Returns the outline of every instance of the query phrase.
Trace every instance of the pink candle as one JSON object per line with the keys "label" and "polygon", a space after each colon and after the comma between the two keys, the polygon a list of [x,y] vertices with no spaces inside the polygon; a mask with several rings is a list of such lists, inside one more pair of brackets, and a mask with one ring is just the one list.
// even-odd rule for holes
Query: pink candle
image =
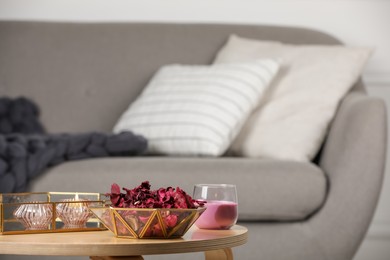
{"label": "pink candle", "polygon": [[206,209],[204,213],[203,213],[195,223],[198,228],[207,229],[228,229],[236,223],[238,216],[237,203],[228,201],[207,201],[206,205],[205,203]]}

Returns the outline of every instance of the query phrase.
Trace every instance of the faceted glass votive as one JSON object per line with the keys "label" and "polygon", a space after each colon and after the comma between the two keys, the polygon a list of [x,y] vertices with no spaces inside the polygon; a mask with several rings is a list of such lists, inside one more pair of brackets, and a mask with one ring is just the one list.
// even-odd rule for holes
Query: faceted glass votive
{"label": "faceted glass votive", "polygon": [[56,208],[58,217],[61,219],[64,224],[63,228],[67,229],[72,228],[85,228],[87,222],[92,215],[88,207],[88,200],[84,200],[75,198],[73,199],[68,199],[62,200],[62,202],[57,204]]}
{"label": "faceted glass votive", "polygon": [[53,215],[52,205],[48,204],[41,204],[37,203],[35,204],[22,204],[15,210],[13,214],[16,219],[23,224],[26,230],[45,230],[49,228],[49,224],[51,223]]}

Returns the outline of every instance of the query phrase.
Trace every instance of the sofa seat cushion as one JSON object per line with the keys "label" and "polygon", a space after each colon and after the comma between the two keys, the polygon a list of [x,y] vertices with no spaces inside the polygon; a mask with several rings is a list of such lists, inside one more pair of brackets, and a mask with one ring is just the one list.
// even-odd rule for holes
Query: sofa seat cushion
{"label": "sofa seat cushion", "polygon": [[43,174],[32,183],[31,191],[62,191],[109,192],[112,183],[117,183],[122,187],[132,188],[139,185],[143,180],[149,180],[153,189],[170,186],[178,186],[191,194],[193,189],[193,185],[197,183],[229,183],[237,185],[239,208],[239,220],[303,220],[320,208],[326,196],[327,180],[323,171],[314,164],[308,163],[258,159],[229,157],[215,158],[134,157],[132,158],[111,158],[82,160],[64,163],[50,169]]}

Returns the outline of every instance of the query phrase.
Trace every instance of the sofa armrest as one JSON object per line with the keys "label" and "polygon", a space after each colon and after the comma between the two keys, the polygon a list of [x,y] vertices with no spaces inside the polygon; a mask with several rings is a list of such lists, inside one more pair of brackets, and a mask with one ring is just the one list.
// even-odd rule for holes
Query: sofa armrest
{"label": "sofa armrest", "polygon": [[[387,145],[386,141],[387,137],[386,107],[383,101],[377,98],[370,97],[360,92],[351,92],[341,103],[328,135],[319,164],[329,178],[329,186],[328,195],[321,210],[310,219],[312,232],[317,235],[318,243],[326,251],[326,255],[332,255],[332,259],[351,259],[358,248],[366,233],[375,211],[381,188],[383,179]],[[351,249],[345,251],[345,246]]]}

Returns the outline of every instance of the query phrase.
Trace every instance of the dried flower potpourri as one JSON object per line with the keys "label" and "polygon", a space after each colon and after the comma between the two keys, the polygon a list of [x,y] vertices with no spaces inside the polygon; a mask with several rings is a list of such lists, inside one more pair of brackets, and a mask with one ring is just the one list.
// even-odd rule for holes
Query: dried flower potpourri
{"label": "dried flower potpourri", "polygon": [[132,189],[122,188],[116,183],[112,184],[111,188],[111,192],[105,195],[111,198],[111,206],[95,207],[90,207],[90,209],[101,222],[118,237],[131,238],[177,238],[182,237],[206,209],[205,202],[195,200],[179,187],[176,188],[170,187],[151,190],[151,186],[148,181],[144,181],[139,186]]}
{"label": "dried flower potpourri", "polygon": [[178,187],[176,188],[169,187],[165,188],[160,188],[157,190],[150,190],[151,186],[148,181],[144,181],[137,187],[132,189],[122,188],[126,192],[122,193],[119,185],[115,183],[111,185],[111,193],[107,193],[106,196],[109,196],[113,207],[124,208],[144,208],[189,209],[195,209],[204,206],[205,202],[192,199],[185,191]]}

